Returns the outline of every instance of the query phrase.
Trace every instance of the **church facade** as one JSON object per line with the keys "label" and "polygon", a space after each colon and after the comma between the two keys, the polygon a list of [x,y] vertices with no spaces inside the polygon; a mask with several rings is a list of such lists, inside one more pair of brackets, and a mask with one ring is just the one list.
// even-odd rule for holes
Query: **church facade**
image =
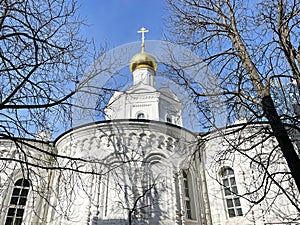
{"label": "church facade", "polygon": [[[185,225],[266,225],[299,224],[299,213],[281,193],[272,199],[272,208],[263,202],[252,203],[257,200],[244,194],[252,191],[262,178],[245,155],[230,152],[224,155],[222,162],[218,161],[225,148],[230,150],[230,142],[240,141],[245,148],[254,136],[267,128],[266,124],[259,124],[248,127],[239,132],[232,134],[232,130],[239,129],[239,124],[222,130],[222,136],[218,131],[206,133],[196,133],[184,128],[182,122],[182,106],[177,96],[168,88],[155,89],[155,76],[158,65],[154,57],[145,51],[143,44],[141,52],[133,56],[129,66],[133,77],[133,85],[125,91],[115,92],[106,108],[106,120],[80,126],[61,134],[55,141],[46,143],[39,140],[25,140],[21,143],[4,140],[0,141],[0,149],[2,157],[15,160],[1,160],[0,191],[0,224],[11,225],[36,225],[40,224],[55,225],[59,224],[66,225],[146,224]],[[267,146],[256,145],[256,151],[268,152],[277,143],[270,138]],[[275,165],[273,169],[286,169],[284,163]],[[19,161],[26,161],[27,165],[20,165]]]}

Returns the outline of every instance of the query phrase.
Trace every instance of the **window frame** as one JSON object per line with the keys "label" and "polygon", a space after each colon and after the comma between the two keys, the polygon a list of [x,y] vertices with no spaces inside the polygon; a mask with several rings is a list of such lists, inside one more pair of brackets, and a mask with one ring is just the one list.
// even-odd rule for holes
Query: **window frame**
{"label": "window frame", "polygon": [[5,219],[5,225],[18,225],[22,224],[26,205],[27,202],[30,189],[30,181],[24,178],[20,178],[19,180],[18,178],[14,184],[10,197],[9,204]]}
{"label": "window frame", "polygon": [[231,167],[226,167],[221,170],[220,175],[220,183],[222,188],[222,192],[224,197],[224,203],[228,217],[231,218],[240,217],[238,216],[243,216],[242,206],[240,201],[240,197],[238,195],[238,189],[234,171]]}
{"label": "window frame", "polygon": [[192,179],[191,172],[187,169],[183,169],[182,172],[182,186],[183,196],[185,211],[185,215],[186,219],[191,220],[196,220],[195,196],[194,195],[193,181]]}

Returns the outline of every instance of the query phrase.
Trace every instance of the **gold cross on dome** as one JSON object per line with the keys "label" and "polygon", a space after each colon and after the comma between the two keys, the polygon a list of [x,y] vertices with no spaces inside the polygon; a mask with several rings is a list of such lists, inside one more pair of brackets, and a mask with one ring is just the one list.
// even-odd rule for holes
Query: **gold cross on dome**
{"label": "gold cross on dome", "polygon": [[143,27],[138,31],[137,32],[142,34],[141,41],[142,39],[142,45],[141,43],[142,51],[143,52],[144,52],[145,46],[145,42],[144,44],[145,38],[145,33],[150,31],[148,30],[144,27]]}

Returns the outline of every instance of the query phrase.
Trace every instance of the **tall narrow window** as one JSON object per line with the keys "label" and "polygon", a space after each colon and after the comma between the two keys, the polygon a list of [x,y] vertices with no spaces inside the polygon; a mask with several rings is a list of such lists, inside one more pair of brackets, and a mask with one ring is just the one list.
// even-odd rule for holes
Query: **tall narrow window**
{"label": "tall narrow window", "polygon": [[7,215],[5,225],[21,225],[23,218],[24,213],[24,209],[26,204],[28,194],[30,185],[29,186],[29,181],[25,179],[19,179],[15,183],[10,202],[10,204]]}
{"label": "tall narrow window", "polygon": [[194,201],[193,197],[192,182],[191,176],[188,170],[183,170],[183,179],[184,197],[185,203],[186,217],[189,219],[195,219]]}
{"label": "tall narrow window", "polygon": [[166,118],[166,122],[171,123],[172,123],[172,119],[170,115],[167,115]]}
{"label": "tall narrow window", "polygon": [[222,171],[221,175],[224,193],[227,210],[229,217],[234,217],[243,215],[239,197],[237,196],[238,192],[234,173],[233,169],[229,168],[227,168]]}

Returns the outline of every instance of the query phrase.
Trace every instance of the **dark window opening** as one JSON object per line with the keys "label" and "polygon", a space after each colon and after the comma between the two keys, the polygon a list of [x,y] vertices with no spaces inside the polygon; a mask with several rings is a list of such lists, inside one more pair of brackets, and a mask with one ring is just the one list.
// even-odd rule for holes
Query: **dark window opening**
{"label": "dark window opening", "polygon": [[145,119],[145,117],[144,113],[140,113],[137,115],[137,119]]}
{"label": "dark window opening", "polygon": [[166,118],[166,122],[171,123],[172,123],[172,119],[171,116],[167,115]]}
{"label": "dark window opening", "polygon": [[195,218],[195,213],[193,196],[192,183],[191,176],[189,172],[190,171],[187,171],[183,170],[183,183],[185,202],[186,217],[191,220],[194,220]]}

